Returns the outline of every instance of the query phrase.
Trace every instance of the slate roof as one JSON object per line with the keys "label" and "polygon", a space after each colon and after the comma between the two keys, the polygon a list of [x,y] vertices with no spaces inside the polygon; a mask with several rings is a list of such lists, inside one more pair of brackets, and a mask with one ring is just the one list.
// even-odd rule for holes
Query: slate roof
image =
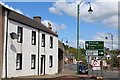
{"label": "slate roof", "polygon": [[53,35],[58,36],[57,34],[49,29],[44,25],[40,22],[38,22],[30,18],[16,12],[8,9],[9,11],[8,18],[11,20],[13,20],[18,22],[29,26],[33,28],[35,28],[42,31],[46,32]]}

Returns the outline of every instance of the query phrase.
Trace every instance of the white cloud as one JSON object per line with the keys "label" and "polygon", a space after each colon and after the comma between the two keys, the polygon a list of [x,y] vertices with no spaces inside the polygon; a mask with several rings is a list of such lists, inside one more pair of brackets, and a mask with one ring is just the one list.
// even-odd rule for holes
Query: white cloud
{"label": "white cloud", "polygon": [[66,26],[63,24],[58,24],[54,22],[47,20],[43,20],[42,23],[47,26],[48,26],[48,22],[49,22],[53,25],[52,26],[53,31],[58,32],[58,31],[66,29]]}
{"label": "white cloud", "polygon": [[50,7],[49,10],[50,12],[55,14],[62,15],[63,13],[61,11],[54,7]]}
{"label": "white cloud", "polygon": [[[94,22],[96,21],[106,24],[111,27],[111,26],[116,28],[118,23],[117,19],[118,15],[118,0],[112,1],[105,0],[103,1],[101,0],[97,0],[93,3],[91,3],[93,11],[92,15],[91,13],[90,15],[87,11],[89,7],[89,5],[85,5],[85,3],[82,3],[80,7],[80,15],[81,19],[87,22]],[[54,8],[60,12],[60,10],[62,14],[63,13],[76,18],[77,14],[76,16],[77,12],[77,7],[78,1],[70,3],[66,2],[67,1],[61,2],[57,1],[59,2],[55,2],[51,8]],[[110,20],[112,19],[113,21]],[[108,24],[109,23],[111,24]]]}
{"label": "white cloud", "polygon": [[[112,43],[111,33],[106,33],[98,32],[94,38],[94,40],[100,41],[104,41],[105,47],[112,49]],[[116,35],[112,34],[113,36],[113,49],[118,49],[118,35]],[[106,36],[108,39],[105,39]]]}
{"label": "white cloud", "polygon": [[115,26],[113,27],[118,28],[118,16],[112,16],[103,20],[103,23],[112,27]]}
{"label": "white cloud", "polygon": [[19,9],[14,9],[13,7],[9,6],[2,2],[0,2],[0,4],[9,9],[21,14],[23,14],[23,12]]}

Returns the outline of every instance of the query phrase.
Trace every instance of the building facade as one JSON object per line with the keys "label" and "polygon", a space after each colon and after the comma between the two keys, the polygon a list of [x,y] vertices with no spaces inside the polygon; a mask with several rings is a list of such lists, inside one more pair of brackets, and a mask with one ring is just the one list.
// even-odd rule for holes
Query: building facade
{"label": "building facade", "polygon": [[2,78],[6,78],[22,76],[41,75],[50,74],[54,74],[58,73],[58,35],[41,23],[41,17],[37,16],[32,19],[18,13],[6,8],[5,7],[1,5],[0,8],[0,45],[1,43],[0,50],[0,77]]}

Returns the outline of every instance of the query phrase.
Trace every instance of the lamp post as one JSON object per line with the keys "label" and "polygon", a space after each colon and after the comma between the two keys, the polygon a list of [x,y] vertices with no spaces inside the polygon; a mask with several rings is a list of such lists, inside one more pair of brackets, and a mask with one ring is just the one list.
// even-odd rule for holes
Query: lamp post
{"label": "lamp post", "polygon": [[[112,45],[111,49],[111,53],[113,53],[113,34],[111,33],[106,33],[109,34],[111,37],[111,47]],[[111,66],[113,71],[113,60],[111,55],[112,63],[112,65]],[[106,39],[108,39],[107,35],[105,38]]]}
{"label": "lamp post", "polygon": [[[79,20],[81,19],[79,19],[80,15],[80,6],[83,1],[81,1],[77,6],[77,61],[80,61],[79,60],[79,39],[80,33],[79,35],[80,30],[79,32],[80,26]],[[88,3],[90,6],[88,12],[91,13],[94,11],[91,9],[91,5],[89,1]],[[77,63],[77,73],[78,71],[78,62]]]}
{"label": "lamp post", "polygon": [[[79,39],[80,33],[79,35],[80,30],[79,32],[80,26],[79,20],[81,19],[79,19],[80,15],[80,6],[83,1],[81,1],[77,6],[77,60],[79,60],[79,55],[78,57],[79,51]],[[88,3],[90,6],[88,12],[91,13],[94,11],[91,9],[91,5],[89,1]]]}

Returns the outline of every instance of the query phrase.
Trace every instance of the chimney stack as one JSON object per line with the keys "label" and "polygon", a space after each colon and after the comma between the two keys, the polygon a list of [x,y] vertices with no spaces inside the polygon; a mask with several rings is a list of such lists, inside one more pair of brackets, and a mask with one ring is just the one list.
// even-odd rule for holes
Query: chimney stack
{"label": "chimney stack", "polygon": [[41,17],[39,16],[34,16],[33,19],[34,20],[38,22],[41,22]]}

